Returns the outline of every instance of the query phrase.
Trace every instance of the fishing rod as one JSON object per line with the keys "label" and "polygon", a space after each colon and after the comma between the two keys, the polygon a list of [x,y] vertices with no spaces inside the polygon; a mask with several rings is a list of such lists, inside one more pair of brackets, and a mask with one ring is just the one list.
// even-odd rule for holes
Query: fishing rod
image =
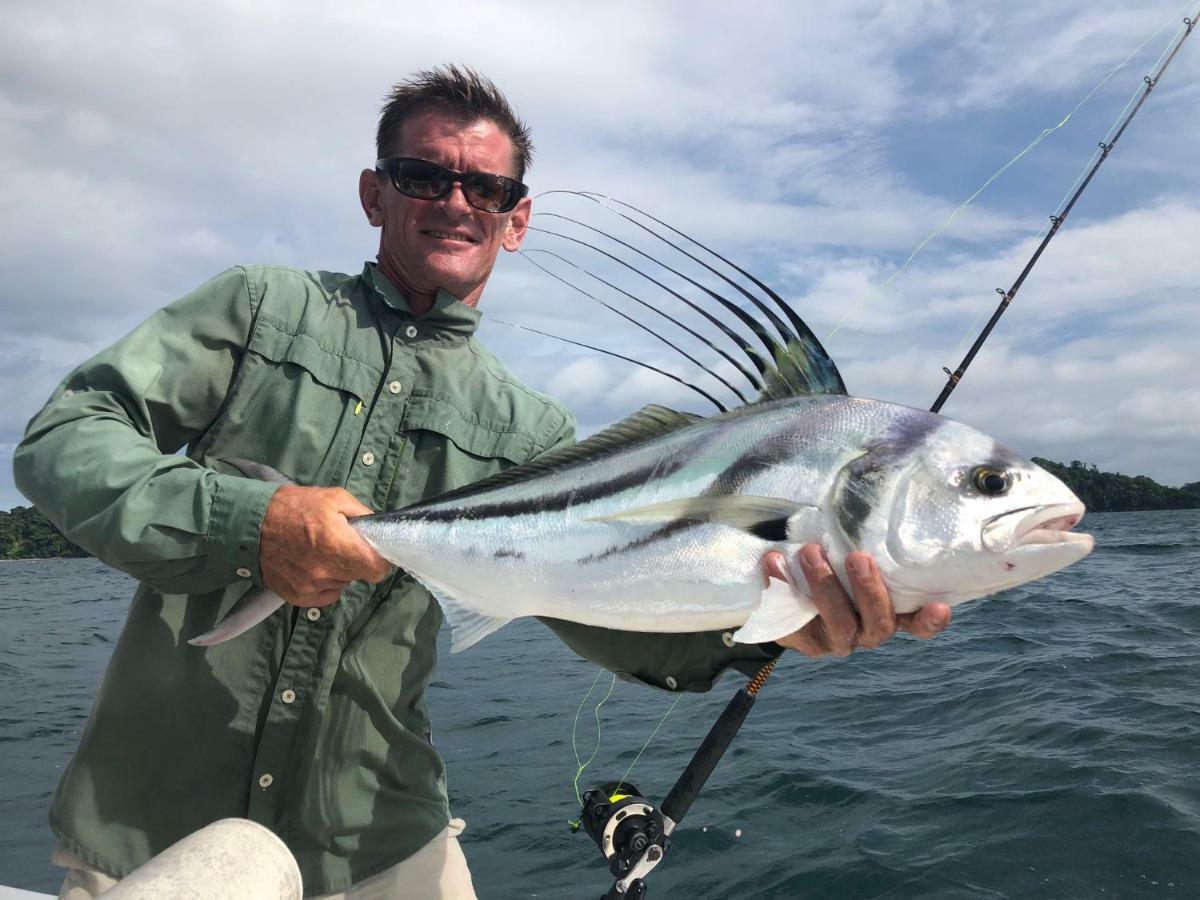
{"label": "fishing rod", "polygon": [[671,844],[670,837],[690,808],[731,743],[753,706],[759,691],[777,663],[777,658],[764,665],[753,679],[736,692],[712,727],[662,803],[656,807],[631,784],[623,781],[609,783],[585,793],[580,821],[573,829],[582,828],[597,845],[608,862],[615,881],[602,900],[644,900],[647,890],[645,878],[663,859]]}
{"label": "fishing rod", "polygon": [[954,372],[943,366],[948,381],[931,408],[931,412],[938,413],[949,396],[964,376],[965,372],[1051,241],[1057,233],[1079,198],[1156,85],[1166,69],[1175,57],[1184,42],[1194,29],[1196,20],[1187,16],[1183,20],[1184,29],[1155,73],[1144,77],[1145,87],[1136,103],[1120,123],[1111,140],[1099,142],[1099,153],[1094,163],[1073,192],[1057,212],[1050,216],[1050,227],[1018,276],[1008,290],[996,288],[1001,297],[1000,303]]}

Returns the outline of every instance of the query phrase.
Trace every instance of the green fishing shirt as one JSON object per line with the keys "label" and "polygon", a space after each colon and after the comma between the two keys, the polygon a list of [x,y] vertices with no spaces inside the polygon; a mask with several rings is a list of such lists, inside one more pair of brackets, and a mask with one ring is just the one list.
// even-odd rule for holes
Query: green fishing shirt
{"label": "green fishing shirt", "polygon": [[[376,511],[397,509],[513,466],[573,439],[573,418],[560,404],[525,387],[472,337],[481,314],[442,291],[430,311],[414,318],[404,297],[370,262],[359,276],[266,267],[232,268],[159,313],[69,375],[31,423],[14,459],[18,486],[70,539],[140,582],[80,743],[54,797],[50,825],[68,848],[102,870],[121,878],[181,837],[223,816],[246,816],[275,830],[294,851],[309,893],[333,892],[395,864],[425,845],[449,820],[444,765],[433,744],[424,694],[435,668],[441,611],[425,590],[400,570],[379,586],[356,582],[329,608],[303,610],[289,606],[236,640],[202,650],[185,642],[213,626],[260,578],[258,537],[275,486],[237,476],[219,461],[230,456],[266,463],[304,485],[343,486]],[[729,634],[645,635],[547,621],[575,651],[633,679],[671,690],[705,690],[727,666],[752,674],[769,656],[757,647],[730,646]]]}

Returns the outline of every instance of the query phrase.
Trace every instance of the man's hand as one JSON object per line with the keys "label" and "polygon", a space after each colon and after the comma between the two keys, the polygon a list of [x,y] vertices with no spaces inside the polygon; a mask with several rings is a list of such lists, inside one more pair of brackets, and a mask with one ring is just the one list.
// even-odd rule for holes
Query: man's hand
{"label": "man's hand", "polygon": [[[846,568],[853,596],[847,596],[820,546],[807,543],[797,555],[811,592],[813,602],[821,614],[802,629],[778,640],[779,644],[799,651],[810,657],[830,655],[846,657],[856,648],[877,648],[901,629],[923,639],[932,637],[941,632],[949,622],[951,613],[948,604],[932,603],[917,612],[896,615],[890,597],[877,568],[869,554],[860,551],[849,554],[846,559]],[[772,551],[763,557],[764,578],[774,577],[785,582],[789,581],[785,559],[782,553]]]}
{"label": "man's hand", "polygon": [[267,508],[260,534],[260,565],[265,586],[296,607],[326,606],[337,600],[342,590],[352,581],[361,579],[376,584],[386,577],[391,565],[376,553],[348,523],[348,518],[371,514],[371,510],[342,488],[322,488],[285,485],[277,490]]}

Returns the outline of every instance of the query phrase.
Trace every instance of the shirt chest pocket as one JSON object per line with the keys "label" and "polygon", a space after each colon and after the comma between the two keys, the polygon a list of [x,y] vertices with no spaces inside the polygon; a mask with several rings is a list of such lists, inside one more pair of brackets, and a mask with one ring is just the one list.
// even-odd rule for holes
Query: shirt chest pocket
{"label": "shirt chest pocket", "polygon": [[412,445],[412,470],[424,476],[405,483],[399,483],[395,506],[405,506],[481,479],[526,461],[541,451],[531,437],[514,424],[485,422],[459,411],[455,405],[430,397],[412,397],[402,418],[401,427]]}
{"label": "shirt chest pocket", "polygon": [[207,453],[214,456],[236,456],[269,464],[300,483],[314,485],[343,485],[353,454],[360,440],[367,410],[380,379],[380,371],[361,361],[331,352],[310,335],[290,333],[260,321],[245,352],[233,390]]}

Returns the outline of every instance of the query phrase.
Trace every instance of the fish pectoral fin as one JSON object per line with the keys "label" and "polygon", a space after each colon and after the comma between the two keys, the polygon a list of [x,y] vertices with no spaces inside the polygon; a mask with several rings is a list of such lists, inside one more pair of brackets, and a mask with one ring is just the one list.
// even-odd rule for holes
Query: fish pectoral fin
{"label": "fish pectoral fin", "polygon": [[738,528],[770,541],[781,541],[786,539],[788,519],[808,506],[783,499],[749,495],[729,495],[703,496],[662,502],[589,519],[593,521],[616,523],[661,523],[680,520],[703,521]]}
{"label": "fish pectoral fin", "polygon": [[225,618],[210,631],[187,641],[189,645],[205,647],[221,643],[240,635],[266,619],[286,602],[276,594],[266,589],[251,589],[234,606]]}
{"label": "fish pectoral fin", "polygon": [[294,485],[295,481],[270,466],[244,459],[231,457],[218,460],[232,467],[246,477],[267,482]]}
{"label": "fish pectoral fin", "polygon": [[770,577],[768,587],[762,591],[760,603],[744,624],[733,635],[734,640],[741,643],[761,643],[778,640],[800,629],[818,615],[818,611],[809,597],[793,584]]}
{"label": "fish pectoral fin", "polygon": [[451,652],[456,653],[471,647],[483,638],[512,621],[512,617],[490,616],[469,607],[456,597],[442,589],[431,585],[428,581],[421,579],[421,583],[426,587],[438,602],[445,618],[451,627]]}

